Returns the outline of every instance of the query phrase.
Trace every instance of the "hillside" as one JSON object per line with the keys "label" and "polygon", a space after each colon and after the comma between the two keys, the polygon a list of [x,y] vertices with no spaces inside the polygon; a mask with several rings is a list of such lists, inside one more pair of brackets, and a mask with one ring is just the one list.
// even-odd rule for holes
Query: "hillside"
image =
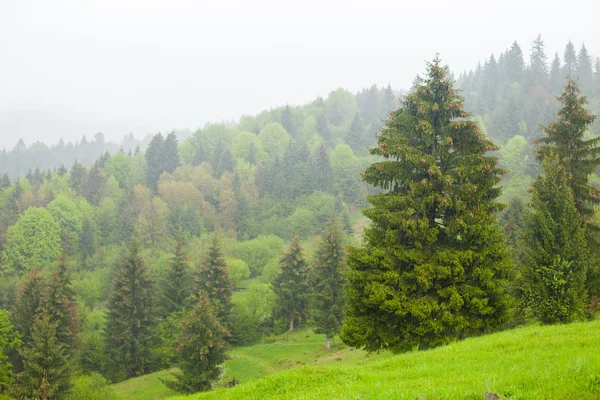
{"label": "hillside", "polygon": [[[373,399],[419,398],[482,399],[487,391],[515,399],[600,399],[600,355],[597,351],[598,332],[600,321],[546,327],[532,326],[467,340],[433,350],[399,355],[392,358],[374,361],[366,368],[360,360],[353,363],[343,362],[317,366],[309,365],[283,372],[230,389],[220,389],[209,393],[173,398],[173,400],[236,399],[329,399],[336,398],[353,399],[366,398]],[[255,349],[265,349],[267,345],[259,345]],[[292,361],[293,357],[285,355]]]}

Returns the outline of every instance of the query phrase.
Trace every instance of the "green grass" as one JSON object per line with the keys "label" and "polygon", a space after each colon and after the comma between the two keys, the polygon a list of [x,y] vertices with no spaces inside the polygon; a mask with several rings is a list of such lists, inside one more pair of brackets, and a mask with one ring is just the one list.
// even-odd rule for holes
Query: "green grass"
{"label": "green grass", "polygon": [[159,379],[171,379],[171,373],[176,371],[176,369],[171,369],[169,370],[165,370],[120,382],[112,386],[112,387],[117,395],[124,400],[134,399],[139,400],[158,400],[167,398],[176,394],[177,393],[167,388]]}
{"label": "green grass", "polygon": [[[600,399],[600,321],[548,327],[529,326],[482,337],[469,339],[436,349],[393,356],[383,355],[372,362],[361,352],[339,347],[330,353],[323,350],[310,353],[318,345],[317,334],[302,339],[300,331],[295,342],[264,344],[234,351],[229,372],[236,371],[236,378],[243,382],[240,386],[191,396],[173,398],[191,400],[222,399],[483,399],[486,392],[497,393],[501,398],[522,399]],[[298,365],[297,360],[307,365],[278,373],[278,371]],[[261,379],[254,379],[269,372],[274,374]],[[330,359],[337,350],[336,359]]]}

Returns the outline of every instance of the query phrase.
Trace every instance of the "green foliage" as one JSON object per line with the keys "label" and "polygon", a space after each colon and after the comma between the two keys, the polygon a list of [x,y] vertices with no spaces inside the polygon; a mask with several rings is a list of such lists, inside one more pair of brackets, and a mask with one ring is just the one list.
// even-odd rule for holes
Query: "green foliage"
{"label": "green foliage", "polygon": [[300,237],[296,236],[292,240],[290,244],[280,260],[281,272],[277,275],[272,283],[272,289],[276,298],[276,303],[273,311],[275,316],[289,322],[289,331],[294,331],[294,322],[306,320],[308,313],[309,287],[307,276],[308,272],[307,264],[304,258],[300,244]]}
{"label": "green foliage", "polygon": [[343,289],[345,281],[343,276],[344,266],[344,251],[341,232],[337,221],[332,217],[321,238],[321,242],[313,262],[314,266],[309,277],[312,289],[312,317],[316,326],[315,332],[326,335],[327,348],[330,348],[330,339],[339,333],[342,322],[342,313],[344,306],[344,296]]}
{"label": "green foliage", "polygon": [[240,259],[226,259],[226,263],[228,268],[228,273],[231,279],[235,286],[237,286],[241,280],[248,279],[250,276],[250,269],[245,261]]}
{"label": "green foliage", "polygon": [[4,273],[20,275],[30,270],[35,266],[43,267],[47,266],[59,258],[61,246],[60,226],[52,217],[50,213],[44,208],[31,207],[24,212],[13,226],[9,227],[7,232],[5,249],[2,254],[3,266]]}
{"label": "green foliage", "polygon": [[108,176],[112,176],[116,179],[122,189],[127,186],[129,177],[131,172],[131,168],[132,160],[128,155],[122,152],[119,152],[112,155],[105,163],[104,167]]}
{"label": "green foliage", "polygon": [[45,305],[45,298],[47,291],[47,286],[44,278],[35,267],[29,273],[26,277],[24,282],[18,294],[13,315],[15,326],[21,335],[24,345],[27,346],[31,343],[32,337],[32,326],[35,319],[39,314]]}
{"label": "green foliage", "polygon": [[264,268],[270,261],[278,257],[282,252],[284,248],[284,243],[282,239],[273,235],[269,235],[265,236],[258,236],[257,238],[247,241],[236,243],[231,249],[231,256],[245,261],[250,269],[251,276],[256,276],[261,275]]}
{"label": "green foliage", "polygon": [[192,280],[188,266],[188,260],[184,240],[180,235],[175,242],[174,255],[169,261],[163,278],[160,283],[162,299],[160,303],[162,314],[166,316],[174,312],[182,311],[189,296],[192,294],[191,287]]}
{"label": "green foliage", "polygon": [[330,156],[333,179],[333,189],[335,193],[341,193],[344,199],[350,203],[359,204],[364,203],[365,193],[359,182],[352,176],[358,176],[360,169],[358,158],[354,154],[349,145],[342,144],[333,149]]}
{"label": "green foliage", "polygon": [[350,122],[353,117],[356,113],[356,101],[353,95],[347,91],[341,88],[331,92],[325,102],[325,110],[328,121],[336,126],[340,126]]}
{"label": "green foliage", "polygon": [[10,385],[14,383],[13,366],[9,358],[10,351],[11,352],[19,351],[22,343],[19,333],[15,331],[10,319],[10,312],[0,309],[0,394],[5,393],[10,387]]}
{"label": "green foliage", "polygon": [[152,365],[151,354],[154,338],[152,334],[156,321],[154,314],[154,285],[143,262],[138,254],[138,245],[134,241],[128,250],[127,254],[122,260],[116,272],[107,306],[108,311],[105,331],[106,347],[109,352],[111,375],[116,380],[139,375],[150,372]]}
{"label": "green foliage", "polygon": [[57,340],[57,323],[51,321],[50,315],[44,310],[33,320],[31,342],[24,346],[22,354],[24,371],[19,375],[19,390],[22,398],[56,399],[64,397],[71,385],[71,370],[69,366],[68,353],[64,344]]}
{"label": "green foliage", "polygon": [[118,400],[120,399],[109,385],[109,383],[101,374],[94,372],[89,375],[78,376],[73,382],[73,386],[66,397],[66,400]]}
{"label": "green foliage", "polygon": [[556,120],[543,128],[547,136],[543,137],[539,141],[542,145],[539,149],[537,156],[540,161],[555,153],[559,160],[564,159],[568,182],[573,194],[576,208],[580,215],[588,222],[594,212],[594,206],[600,203],[600,191],[588,184],[589,176],[600,166],[600,138],[584,139],[584,134],[596,118],[584,107],[587,103],[586,97],[580,95],[580,91],[575,81],[569,80],[562,94],[558,99],[563,106],[558,112],[558,116]]}
{"label": "green foliage", "polygon": [[181,322],[179,331],[174,341],[174,345],[179,355],[181,372],[174,374],[176,381],[163,381],[168,387],[179,392],[190,393],[209,390],[218,382],[223,370],[222,365],[227,358],[227,351],[229,347],[225,339],[227,332],[220,323],[213,311],[211,303],[205,296],[201,296],[187,317]]}
{"label": "green foliage", "polygon": [[[597,337],[600,321],[545,327],[531,326],[476,338],[424,352],[418,351],[383,359],[374,353],[367,358],[359,351],[338,355],[322,354],[318,357],[312,354],[306,363],[313,364],[314,360],[330,359],[334,355],[342,360],[333,359],[330,365],[309,365],[291,369],[251,382],[244,381],[241,376],[234,375],[244,383],[234,388],[223,388],[212,392],[183,397],[176,397],[172,400],[226,400],[256,398],[265,399],[327,399],[338,398],[361,399],[466,399],[470,400],[499,398],[532,399],[596,399],[599,393],[597,378],[600,367],[600,356],[597,351]],[[240,354],[240,358],[254,356],[251,363],[242,364],[243,359],[236,364],[255,371],[256,353],[250,348]],[[301,354],[288,352],[290,360],[298,360]],[[267,351],[278,344],[264,345],[261,350]],[[297,342],[289,346],[308,351]],[[361,355],[360,361],[350,357],[357,353]],[[281,358],[275,355],[275,360],[281,362]],[[279,354],[284,352],[278,346]]]}
{"label": "green foliage", "polygon": [[365,230],[365,247],[350,247],[347,262],[349,266],[345,318],[341,336],[345,343],[371,351],[387,348],[395,352],[439,346],[458,339],[499,329],[505,322],[510,299],[504,291],[511,268],[509,257],[493,215],[503,207],[494,201],[499,195],[500,170],[495,158],[485,156],[486,151],[495,149],[494,145],[481,134],[477,126],[462,109],[462,100],[453,87],[446,68],[437,57],[428,67],[426,77],[417,79],[413,93],[405,97],[401,108],[391,113],[379,137],[378,146],[370,151],[386,159],[369,166],[362,177],[369,183],[382,188],[382,192],[368,198],[373,207],[363,211],[371,220],[371,226]]}
{"label": "green foliage", "polygon": [[75,250],[82,230],[82,219],[79,210],[76,205],[71,199],[64,195],[60,195],[48,204],[47,208],[55,222],[59,224],[61,231],[61,242],[62,248],[70,254]]}
{"label": "green foliage", "polygon": [[227,326],[231,312],[232,282],[229,276],[227,265],[221,251],[219,242],[217,236],[215,235],[205,260],[199,267],[194,276],[194,293],[197,299],[206,296],[212,303],[214,314],[223,326]]}
{"label": "green foliage", "polygon": [[57,265],[47,284],[46,295],[46,309],[50,318],[50,321],[56,324],[56,340],[63,346],[66,356],[71,360],[77,348],[78,336],[79,331],[77,309],[75,301],[75,293],[71,285],[71,276],[64,252]]}
{"label": "green foliage", "polygon": [[258,137],[262,144],[262,148],[272,157],[278,154],[282,154],[288,146],[290,139],[288,132],[277,122],[271,122],[263,127],[258,135]]}
{"label": "green foliage", "polygon": [[587,297],[585,283],[588,264],[588,254],[585,241],[585,235],[568,181],[565,161],[561,162],[557,157],[551,158],[547,153],[542,164],[544,174],[539,176],[534,186],[532,198],[533,212],[529,212],[526,217],[526,231],[524,237],[525,260],[522,275],[524,298],[527,305],[533,310],[533,314],[544,323],[563,323],[583,319]]}
{"label": "green foliage", "polygon": [[232,319],[233,319],[231,335],[232,335],[232,342],[236,345],[245,345],[256,342],[260,339],[264,332],[263,326],[271,314],[273,309],[275,300],[273,292],[267,284],[255,284],[243,291],[235,293],[233,298],[234,306]]}

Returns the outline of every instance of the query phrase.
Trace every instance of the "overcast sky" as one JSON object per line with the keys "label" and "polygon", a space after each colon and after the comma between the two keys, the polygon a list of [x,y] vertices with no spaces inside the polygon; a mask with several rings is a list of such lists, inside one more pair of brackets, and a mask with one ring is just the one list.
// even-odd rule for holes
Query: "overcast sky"
{"label": "overcast sky", "polygon": [[578,51],[583,41],[594,56],[600,55],[600,1],[515,1],[410,1],[236,0],[139,0],[0,0],[0,147],[13,147],[20,136],[29,144],[37,140],[54,143],[61,137],[67,140],[79,140],[84,133],[89,138],[101,130],[111,140],[119,140],[129,131],[140,137],[148,133],[179,128],[195,129],[210,121],[230,120],[283,104],[303,104],[340,86],[355,91],[367,86],[391,84],[395,89],[408,88],[416,74],[424,71],[424,60],[431,60],[437,51],[454,72],[472,68],[492,52],[498,54],[516,39],[528,55],[531,41],[541,32],[549,54],[562,53],[567,40],[572,40]]}

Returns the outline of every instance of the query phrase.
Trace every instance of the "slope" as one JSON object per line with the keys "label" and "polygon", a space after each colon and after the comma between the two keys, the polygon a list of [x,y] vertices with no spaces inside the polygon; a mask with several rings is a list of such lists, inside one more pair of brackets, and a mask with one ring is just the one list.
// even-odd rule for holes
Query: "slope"
{"label": "slope", "polygon": [[221,389],[211,392],[173,399],[203,400],[208,399],[399,399],[403,398],[482,399],[487,392],[499,394],[499,398],[488,394],[488,398],[535,399],[600,399],[600,354],[597,350],[599,335],[600,321],[548,327],[532,326],[467,340],[432,350],[399,355],[390,359],[374,361],[367,366],[349,365],[305,366],[273,375],[229,389]]}

